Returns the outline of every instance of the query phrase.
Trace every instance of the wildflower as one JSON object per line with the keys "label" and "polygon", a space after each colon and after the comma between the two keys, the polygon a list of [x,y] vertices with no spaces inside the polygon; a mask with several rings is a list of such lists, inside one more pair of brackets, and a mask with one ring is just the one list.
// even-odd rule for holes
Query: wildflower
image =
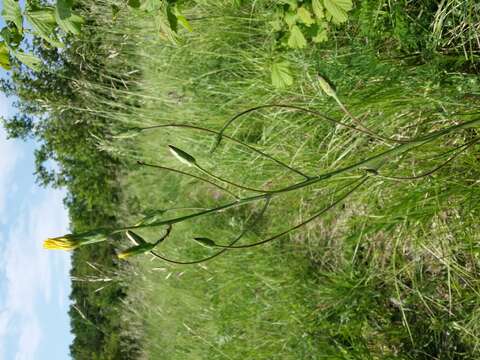
{"label": "wildflower", "polygon": [[74,240],[67,237],[57,237],[55,238],[50,238],[46,240],[45,239],[44,245],[43,245],[45,249],[54,250],[72,250],[80,246],[79,242]]}
{"label": "wildflower", "polygon": [[51,250],[72,250],[84,245],[100,242],[107,240],[109,233],[104,230],[99,230],[77,234],[68,234],[60,237],[50,238],[44,241],[44,248]]}

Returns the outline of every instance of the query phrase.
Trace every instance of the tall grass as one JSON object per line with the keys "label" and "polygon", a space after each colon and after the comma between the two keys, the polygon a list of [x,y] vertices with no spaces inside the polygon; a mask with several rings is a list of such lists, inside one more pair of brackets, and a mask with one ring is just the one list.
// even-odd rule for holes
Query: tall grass
{"label": "tall grass", "polygon": [[[389,177],[414,177],[438,166],[452,155],[451,150],[479,136],[477,128],[469,128],[445,136],[385,163],[380,176],[348,198],[344,205],[277,242],[258,248],[227,252],[225,256],[201,265],[180,267],[144,257],[132,271],[123,275],[131,290],[124,314],[141,339],[146,359],[472,359],[480,356],[479,249],[479,145],[473,145],[430,176],[401,180]],[[226,120],[242,110],[262,104],[279,103],[307,107],[348,123],[352,120],[321,90],[317,75],[321,75],[335,85],[338,97],[363,125],[382,136],[403,140],[478,118],[478,77],[427,62],[409,63],[375,52],[390,48],[371,49],[361,45],[363,33],[338,32],[326,46],[280,53],[272,46],[272,34],[268,26],[269,3],[216,1],[198,1],[187,15],[194,18],[192,33],[182,32],[175,45],[158,34],[164,20],[141,13],[124,14],[114,21],[108,16],[109,3],[98,2],[88,11],[106,19],[102,31],[110,52],[111,77],[120,71],[132,72],[132,81],[107,87],[79,81],[78,85],[89,106],[85,109],[112,120],[115,133],[129,128],[171,123],[189,124],[219,130]],[[168,154],[168,143],[189,151],[209,170],[248,186],[272,189],[302,179],[272,162],[227,141],[213,155],[209,151],[215,138],[192,130],[170,128],[145,132],[135,137],[102,139],[98,148],[115,154],[126,165],[122,178],[124,205],[120,211],[126,223],[133,223],[151,209],[178,207],[174,214],[183,214],[194,208],[207,208],[227,199],[216,189],[175,174],[135,165],[138,160],[175,167],[180,165]],[[314,116],[288,109],[270,108],[244,116],[229,128],[228,134],[250,144],[313,176],[349,165],[389,149],[392,145],[332,124]],[[354,171],[274,201],[268,213],[244,240],[246,244],[283,230],[311,216],[326,201],[328,192],[359,176]],[[177,259],[195,259],[212,253],[190,241],[196,235],[228,240],[239,231],[252,213],[260,211],[260,205],[251,205],[179,225],[172,236],[161,248],[161,252]],[[269,67],[280,55],[294,65],[295,85],[281,91],[270,85]],[[437,36],[440,16],[449,16],[438,9],[433,35]],[[157,236],[153,231],[145,231],[144,235]]]}

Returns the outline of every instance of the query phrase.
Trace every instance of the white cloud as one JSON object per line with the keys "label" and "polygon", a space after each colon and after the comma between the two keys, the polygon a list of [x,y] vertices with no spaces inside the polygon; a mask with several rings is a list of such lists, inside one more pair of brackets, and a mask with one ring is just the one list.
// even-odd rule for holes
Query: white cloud
{"label": "white cloud", "polygon": [[15,166],[22,156],[22,151],[18,143],[6,140],[6,135],[3,129],[0,126],[0,218],[5,218],[8,194],[12,192],[14,185],[14,174]]}
{"label": "white cloud", "polygon": [[49,190],[42,193],[39,199],[31,193],[35,203],[25,204],[20,212],[23,216],[11,226],[3,254],[0,259],[5,277],[6,284],[0,314],[0,348],[4,348],[9,329],[15,328],[18,332],[17,346],[19,350],[16,359],[22,360],[35,359],[34,355],[41,342],[41,326],[48,327],[48,324],[40,324],[36,305],[40,301],[54,308],[63,307],[65,300],[61,304],[58,296],[52,296],[53,291],[66,295],[69,291],[67,278],[70,265],[70,257],[68,253],[47,251],[42,248],[42,243],[45,238],[64,233],[68,227],[68,217],[62,203],[64,192]]}
{"label": "white cloud", "polygon": [[35,354],[37,353],[37,349],[40,344],[41,339],[42,335],[40,325],[37,319],[34,318],[27,322],[25,324],[21,330],[18,342],[18,348],[22,350],[15,355],[15,360],[28,360],[35,359]]}

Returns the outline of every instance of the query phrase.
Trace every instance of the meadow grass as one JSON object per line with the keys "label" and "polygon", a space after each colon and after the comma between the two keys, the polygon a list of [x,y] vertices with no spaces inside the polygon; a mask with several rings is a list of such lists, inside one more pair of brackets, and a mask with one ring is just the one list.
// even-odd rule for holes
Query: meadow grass
{"label": "meadow grass", "polygon": [[[140,340],[147,359],[472,359],[480,357],[479,236],[479,145],[473,144],[436,173],[412,181],[387,178],[420,176],[450,158],[453,149],[478,137],[476,127],[454,132],[383,163],[379,176],[374,176],[341,205],[297,231],[263,247],[230,251],[212,261],[196,265],[175,266],[144,255],[123,277],[130,287],[124,316]],[[87,109],[113,120],[115,132],[167,123],[182,123],[219,130],[226,120],[243,110],[263,104],[287,104],[312,109],[352,125],[352,119],[321,91],[318,74],[333,84],[342,103],[368,128],[383,137],[404,140],[477,118],[480,100],[478,75],[442,67],[438,62],[414,62],[396,58],[388,45],[380,49],[367,46],[353,18],[349,30],[336,33],[326,45],[279,53],[274,47],[267,19],[271,3],[201,1],[191,11],[193,33],[182,31],[175,44],[158,35],[165,26],[164,20],[140,13],[126,15],[110,23],[106,36],[111,38],[111,73],[127,71],[137,74],[131,82],[105,87],[87,83],[78,86],[92,106]],[[151,210],[173,208],[172,217],[231,200],[218,189],[179,175],[138,165],[137,160],[193,171],[170,156],[168,143],[192,153],[203,166],[224,177],[255,188],[274,189],[302,180],[299,176],[225,139],[214,154],[209,153],[215,137],[194,130],[172,128],[144,131],[130,138],[103,139],[99,147],[116,155],[124,163],[122,219],[131,225]],[[311,176],[350,165],[390,148],[394,145],[328,122],[317,116],[283,108],[268,108],[249,114],[233,124],[226,133],[274,156]],[[273,200],[267,212],[242,240],[244,244],[266,238],[306,219],[333,199],[328,193],[364,174],[364,170],[356,170]],[[172,259],[193,260],[213,253],[192,241],[193,236],[211,237],[227,244],[261,208],[260,202],[176,225],[172,236],[158,250]],[[281,90],[271,87],[269,66],[279,58],[290,60],[295,78],[294,86]],[[98,3],[90,10],[104,17],[108,4]],[[141,233],[153,241],[161,231],[146,230]],[[437,24],[434,41],[446,43]]]}

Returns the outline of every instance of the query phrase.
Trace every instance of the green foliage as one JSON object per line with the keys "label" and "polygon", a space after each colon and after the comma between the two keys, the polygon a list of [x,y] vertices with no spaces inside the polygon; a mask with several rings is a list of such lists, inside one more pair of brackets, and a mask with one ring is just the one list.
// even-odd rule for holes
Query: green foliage
{"label": "green foliage", "polygon": [[[41,5],[37,2],[31,1],[27,1],[23,14],[19,2],[15,0],[5,0],[3,8],[2,15],[7,25],[1,32],[4,42],[2,42],[2,54],[6,51],[21,62],[34,71],[40,71],[41,64],[41,60],[33,54],[28,53],[18,49],[25,38],[23,26],[24,19],[28,21],[32,28],[32,35],[40,37],[56,48],[64,45],[57,39],[57,28],[62,29],[66,34],[70,33],[76,35],[80,34],[83,18],[74,13],[72,9],[74,5],[73,0],[57,0],[55,9],[47,5]],[[11,68],[7,55],[0,55],[4,58],[0,62],[0,66],[7,70]]]}
{"label": "green foliage", "polygon": [[340,24],[347,20],[347,13],[352,9],[353,5],[351,0],[312,0],[304,1],[291,0],[281,2],[275,14],[275,18],[271,23],[273,30],[278,33],[280,43],[288,45],[291,48],[303,48],[307,46],[307,39],[317,43],[323,42],[328,39],[329,23]]}
{"label": "green foliage", "polygon": [[277,88],[284,88],[289,86],[293,84],[293,77],[292,77],[288,62],[284,61],[285,62],[273,63],[271,70],[271,80],[273,85]]}

